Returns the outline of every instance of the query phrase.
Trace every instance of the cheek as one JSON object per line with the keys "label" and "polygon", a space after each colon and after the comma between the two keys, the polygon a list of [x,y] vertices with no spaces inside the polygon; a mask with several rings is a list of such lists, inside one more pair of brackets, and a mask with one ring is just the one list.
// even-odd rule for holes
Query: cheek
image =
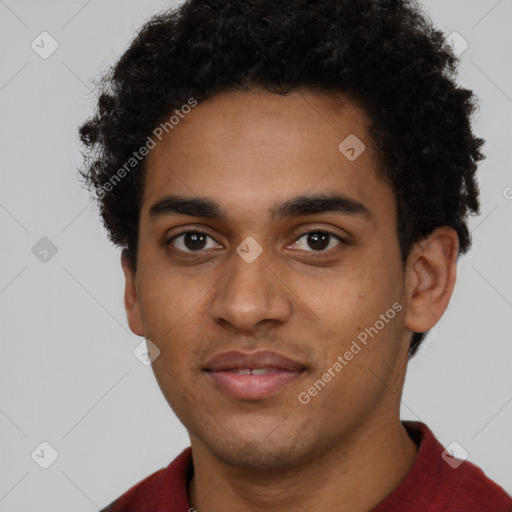
{"label": "cheek", "polygon": [[201,298],[204,294],[202,287],[198,286],[200,281],[187,279],[180,275],[178,271],[171,271],[169,267],[165,268],[155,265],[144,273],[140,281],[139,294],[143,319],[150,329],[160,326],[167,328],[175,324],[196,308],[201,307]]}
{"label": "cheek", "polygon": [[179,278],[166,280],[160,276],[156,279],[146,279],[140,290],[140,296],[141,312],[144,328],[145,337],[151,340],[160,350],[159,358],[155,363],[163,364],[168,369],[172,368],[174,373],[186,357],[186,349],[192,345],[186,341],[194,338],[194,320],[197,316],[199,310],[202,306],[201,295],[196,294],[191,286],[186,284]]}
{"label": "cheek", "polygon": [[[394,342],[399,336],[401,317],[398,313],[404,308],[400,302],[401,298],[400,275],[381,259],[375,257],[373,261],[353,267],[350,272],[347,268],[338,279],[330,279],[322,293],[311,296],[309,303],[322,321],[329,326],[332,342],[323,344],[324,356],[333,361],[338,355],[342,355],[351,350],[358,353],[352,357],[365,364],[370,364],[370,360],[387,359],[383,354],[392,351]],[[360,352],[356,345],[361,347]]]}

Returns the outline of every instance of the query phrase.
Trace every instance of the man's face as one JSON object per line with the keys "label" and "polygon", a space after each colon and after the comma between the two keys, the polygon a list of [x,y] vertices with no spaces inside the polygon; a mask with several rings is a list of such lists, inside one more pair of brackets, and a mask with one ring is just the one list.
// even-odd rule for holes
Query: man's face
{"label": "man's face", "polygon": [[[305,92],[280,96],[265,92],[224,93],[196,106],[148,155],[140,225],[137,272],[134,279],[137,306],[129,315],[131,329],[155,343],[162,353],[152,364],[156,378],[171,407],[188,430],[193,443],[201,444],[225,462],[261,468],[293,466],[336,445],[364,427],[369,431],[398,414],[397,397],[400,393],[408,348],[408,334],[404,326],[403,272],[396,230],[396,207],[392,189],[379,178],[368,132],[368,117],[349,100]],[[246,375],[237,358],[214,365],[211,358],[234,350],[246,355],[268,350],[289,358],[296,366],[275,365],[261,375]],[[206,199],[217,205],[225,217],[211,218],[203,211],[173,212],[162,203],[150,216],[150,208],[170,195],[190,199]],[[304,202],[283,211],[278,206],[299,197],[336,195],[346,197],[345,208],[331,209],[320,203]],[[340,151],[339,144],[353,134],[367,147],[354,161],[358,150]],[[184,230],[199,231],[206,235],[183,234]]]}

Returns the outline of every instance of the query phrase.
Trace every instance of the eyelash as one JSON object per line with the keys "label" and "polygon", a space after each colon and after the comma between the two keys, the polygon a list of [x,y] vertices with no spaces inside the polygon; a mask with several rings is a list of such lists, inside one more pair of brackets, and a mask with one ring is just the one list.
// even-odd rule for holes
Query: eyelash
{"label": "eyelash", "polygon": [[[299,240],[305,236],[312,233],[324,234],[334,238],[338,240],[341,244],[345,245],[349,245],[349,242],[338,235],[329,231],[325,230],[318,229],[314,229],[303,233],[296,238],[293,243]],[[173,236],[165,241],[165,246],[172,245],[173,241],[181,236],[185,235],[189,233],[198,234],[203,235],[210,238],[214,240],[209,234],[199,229],[188,229],[181,232]],[[331,251],[336,250],[337,245],[334,249],[325,250],[317,251],[312,250],[310,251],[305,251],[312,253],[316,257],[320,256],[324,254],[330,254]],[[180,249],[173,248],[177,251],[181,252],[187,255],[194,255],[195,253],[199,254],[203,252],[208,252],[203,250],[193,251],[183,251]]]}

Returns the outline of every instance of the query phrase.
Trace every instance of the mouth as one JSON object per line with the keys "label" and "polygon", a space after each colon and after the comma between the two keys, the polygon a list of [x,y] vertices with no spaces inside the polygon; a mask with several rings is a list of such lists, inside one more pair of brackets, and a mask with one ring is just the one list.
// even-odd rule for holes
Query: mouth
{"label": "mouth", "polygon": [[247,400],[259,400],[277,394],[292,383],[298,380],[307,369],[304,365],[282,355],[269,351],[262,351],[251,353],[234,351],[218,354],[209,360],[204,370],[213,385],[221,392],[233,398]]}

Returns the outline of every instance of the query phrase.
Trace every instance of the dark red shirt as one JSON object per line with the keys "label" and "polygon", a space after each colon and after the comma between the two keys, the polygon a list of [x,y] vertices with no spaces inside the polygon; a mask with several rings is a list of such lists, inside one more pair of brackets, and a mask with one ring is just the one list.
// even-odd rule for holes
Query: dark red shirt
{"label": "dark red shirt", "polygon": [[[403,421],[403,425],[419,448],[416,460],[405,478],[396,489],[375,508],[371,512],[512,512],[512,499],[501,487],[485,476],[482,470],[466,460],[455,469],[444,460],[441,455],[444,449],[427,426],[420,422]],[[105,512],[187,512],[191,507],[188,497],[188,483],[193,473],[191,449],[187,448],[166,468],[156,472],[140,482],[102,511]]]}

